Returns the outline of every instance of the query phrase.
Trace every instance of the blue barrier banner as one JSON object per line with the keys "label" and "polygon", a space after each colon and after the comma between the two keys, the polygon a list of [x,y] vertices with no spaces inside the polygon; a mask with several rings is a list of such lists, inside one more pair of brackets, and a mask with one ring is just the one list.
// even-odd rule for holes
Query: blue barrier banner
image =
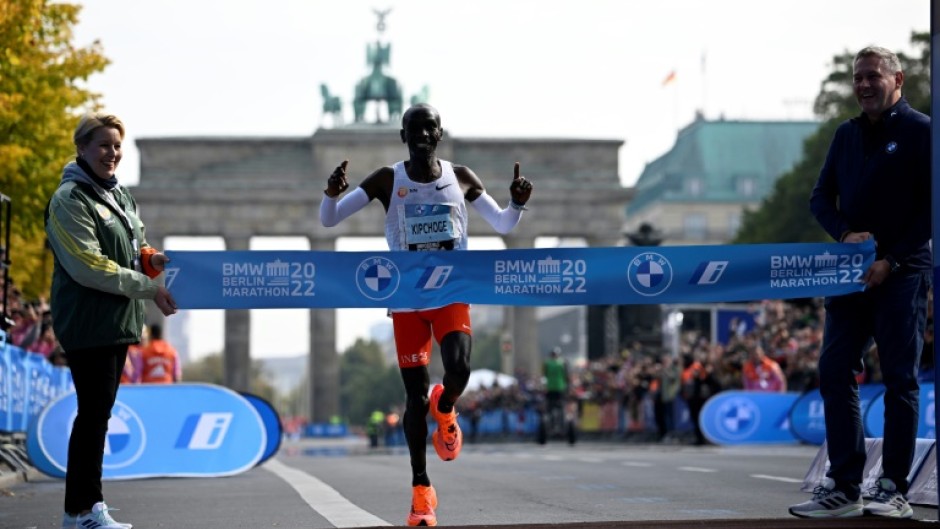
{"label": "blue barrier banner", "polygon": [[713,443],[721,445],[746,444],[791,443],[798,442],[790,430],[788,417],[791,408],[799,397],[798,393],[776,393],[745,391],[724,391],[710,398],[704,405],[699,418],[699,424],[704,435]]}
{"label": "blue barrier banner", "polygon": [[24,372],[26,396],[26,411],[23,415],[22,422],[17,430],[26,431],[30,420],[34,420],[52,399],[54,390],[53,385],[53,366],[42,355],[27,351],[24,357]]}
{"label": "blue barrier banner", "polygon": [[[919,394],[919,413],[917,438],[936,439],[935,414],[935,388],[933,384],[921,384]],[[884,417],[885,413],[884,392],[872,402],[867,411],[862,417],[866,435],[872,437],[884,437]]]}
{"label": "blue barrier banner", "polygon": [[8,432],[12,432],[12,357],[11,348],[4,343],[0,348],[0,431]]}
{"label": "blue barrier banner", "polygon": [[[255,407],[239,394],[221,386],[185,383],[181,384],[152,384],[121,386],[109,423],[103,466],[103,479],[112,480],[159,477],[213,477],[237,474],[256,466],[265,452],[267,441],[265,427]],[[27,436],[27,452],[35,467],[42,472],[53,477],[64,477],[67,464],[69,434],[77,412],[75,393],[69,393],[50,403],[30,426]]]}
{"label": "blue barrier banner", "polygon": [[[826,438],[825,414],[823,402],[819,389],[814,389],[803,394],[797,401],[790,412],[790,426],[793,434],[798,440],[815,445],[822,445]],[[869,408],[876,398],[882,395],[885,389],[883,385],[877,384],[859,385],[860,415],[865,418]],[[865,436],[870,437],[879,437],[879,435],[874,435],[866,429]]]}
{"label": "blue barrier banner", "polygon": [[339,437],[344,437],[348,435],[348,429],[346,424],[314,423],[306,425],[304,429],[304,437],[328,437],[332,438]]}
{"label": "blue barrier banner", "polygon": [[749,301],[759,299],[785,299],[847,294],[863,290],[861,278],[874,259],[874,241],[855,244],[822,243],[666,247],[566,248],[447,252],[188,251],[166,251],[172,262],[166,271],[166,283],[181,309],[318,308],[418,308],[439,306],[454,302],[527,306]]}
{"label": "blue barrier banner", "polygon": [[9,417],[10,431],[22,432],[26,423],[27,406],[27,396],[26,367],[25,363],[26,357],[26,352],[18,347],[14,346],[7,346],[9,353],[10,400]]}
{"label": "blue barrier banner", "polygon": [[238,393],[249,402],[255,409],[258,413],[264,425],[266,433],[267,441],[263,455],[257,464],[260,465],[277,453],[282,441],[283,433],[281,420],[275,408],[266,400],[256,395],[245,392]]}
{"label": "blue barrier banner", "polygon": [[29,422],[35,419],[44,407],[56,397],[73,390],[71,371],[65,367],[54,366],[39,354],[28,352],[0,340],[0,432],[26,432]]}

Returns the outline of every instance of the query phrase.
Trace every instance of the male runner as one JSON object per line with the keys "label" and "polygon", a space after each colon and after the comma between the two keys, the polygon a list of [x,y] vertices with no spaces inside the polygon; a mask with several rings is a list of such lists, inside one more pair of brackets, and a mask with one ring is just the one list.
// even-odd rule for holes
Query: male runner
{"label": "male runner", "polygon": [[[502,209],[487,193],[480,179],[470,168],[438,159],[435,149],[444,136],[439,113],[430,105],[420,104],[409,108],[402,117],[401,139],[408,146],[409,160],[375,170],[352,192],[337,201],[338,196],[349,187],[346,179],[347,159],[329,177],[320,209],[320,220],[325,227],[332,227],[378,198],[386,211],[385,234],[391,251],[465,250],[467,246],[467,202],[501,235],[510,232],[519,221],[532,192],[532,183],[520,174],[520,163],[515,163],[509,207]],[[441,460],[450,461],[458,456],[463,443],[454,405],[466,387],[470,373],[471,329],[468,303],[455,303],[442,307],[391,311],[399,364],[406,392],[406,407],[403,424],[411,459],[413,496],[407,523],[411,526],[436,526],[437,497],[426,471],[427,412],[439,423],[431,438],[435,449]],[[444,371],[443,384],[435,385],[429,396],[429,370],[432,334],[440,346]]]}

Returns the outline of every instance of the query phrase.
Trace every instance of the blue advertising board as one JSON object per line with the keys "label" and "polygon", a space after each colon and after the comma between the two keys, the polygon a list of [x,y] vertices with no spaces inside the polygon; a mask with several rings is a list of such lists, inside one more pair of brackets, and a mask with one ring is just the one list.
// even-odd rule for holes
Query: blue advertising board
{"label": "blue advertising board", "polygon": [[[931,385],[921,385],[919,395],[919,412],[917,438],[936,439],[935,414],[935,387]],[[871,402],[872,403],[862,417],[866,435],[870,437],[884,437],[884,417],[885,413],[884,392]]]}
{"label": "blue advertising board", "polygon": [[[110,480],[161,477],[211,477],[233,475],[252,468],[262,459],[268,444],[265,426],[254,405],[239,394],[221,386],[184,383],[180,384],[151,384],[122,386],[109,421],[103,465],[103,479]],[[37,470],[54,477],[64,477],[67,465],[69,435],[77,412],[74,392],[62,396],[50,403],[30,425],[27,436],[27,452]]]}
{"label": "blue advertising board", "polygon": [[796,393],[775,393],[748,391],[724,391],[710,398],[705,404],[699,416],[699,424],[703,433],[710,442],[721,445],[792,443],[798,442],[789,428],[789,411],[800,395]]}
{"label": "blue advertising board", "polygon": [[264,425],[267,439],[267,443],[262,457],[257,464],[261,464],[277,453],[280,446],[283,435],[283,429],[280,417],[275,408],[266,400],[259,396],[245,392],[239,392],[257,411]]}
{"label": "blue advertising board", "polygon": [[[794,436],[799,440],[811,444],[822,445],[826,438],[825,414],[822,398],[818,389],[814,389],[803,394],[794,405],[790,413],[790,426]],[[867,384],[859,386],[859,395],[861,416],[865,417],[869,407],[884,391],[884,386],[877,384]],[[866,431],[866,437],[878,437],[870,432]]]}

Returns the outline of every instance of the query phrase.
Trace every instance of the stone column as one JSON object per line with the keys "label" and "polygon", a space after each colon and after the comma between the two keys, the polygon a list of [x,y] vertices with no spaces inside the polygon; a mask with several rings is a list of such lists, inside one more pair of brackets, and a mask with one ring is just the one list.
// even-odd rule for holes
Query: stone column
{"label": "stone column", "polygon": [[[251,360],[250,355],[250,309],[225,309],[225,337],[223,366],[224,364],[224,380],[227,387],[235,391],[249,391],[250,385]],[[250,249],[250,236],[235,236],[225,235],[226,251],[242,251]]]}
{"label": "stone column", "polygon": [[[589,335],[588,344],[588,358],[606,357],[620,354],[620,344],[619,311],[617,305],[597,305],[588,307],[587,313],[589,334],[591,329],[600,329],[602,336],[598,343],[592,344]],[[590,247],[613,247],[620,246],[620,239],[616,237],[598,237],[588,237],[586,241]],[[591,351],[592,345],[595,350]]]}
{"label": "stone column", "polygon": [[[311,309],[310,314],[310,349],[307,374],[309,387],[311,420],[315,422],[327,422],[331,416],[339,414],[339,360],[336,348],[336,309]],[[310,239],[311,250],[320,251],[331,251],[335,249],[335,239]]]}
{"label": "stone column", "polygon": [[[511,316],[511,325],[510,332],[512,339],[512,363],[515,371],[521,371],[530,376],[538,376],[541,372],[541,355],[538,349],[538,323],[536,315],[536,307],[528,306],[514,306],[510,308]],[[534,247],[534,237],[519,235],[521,236],[503,236],[507,249],[528,249]]]}

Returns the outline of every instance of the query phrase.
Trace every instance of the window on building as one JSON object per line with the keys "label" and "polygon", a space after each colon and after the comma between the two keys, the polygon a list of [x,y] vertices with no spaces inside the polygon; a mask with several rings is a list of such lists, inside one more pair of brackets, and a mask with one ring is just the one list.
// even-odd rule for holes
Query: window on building
{"label": "window on building", "polygon": [[689,178],[686,182],[686,190],[689,195],[694,196],[700,196],[703,191],[703,183],[701,179],[697,178]]}
{"label": "window on building", "polygon": [[752,177],[739,177],[736,182],[737,192],[740,196],[751,197],[755,195],[757,190],[756,180]]}
{"label": "window on building", "polygon": [[683,228],[684,238],[687,240],[694,240],[698,241],[705,240],[707,235],[707,219],[705,215],[701,213],[686,213],[683,219]]}
{"label": "window on building", "polygon": [[739,230],[741,226],[742,214],[739,212],[733,212],[728,215],[728,238],[734,238]]}

